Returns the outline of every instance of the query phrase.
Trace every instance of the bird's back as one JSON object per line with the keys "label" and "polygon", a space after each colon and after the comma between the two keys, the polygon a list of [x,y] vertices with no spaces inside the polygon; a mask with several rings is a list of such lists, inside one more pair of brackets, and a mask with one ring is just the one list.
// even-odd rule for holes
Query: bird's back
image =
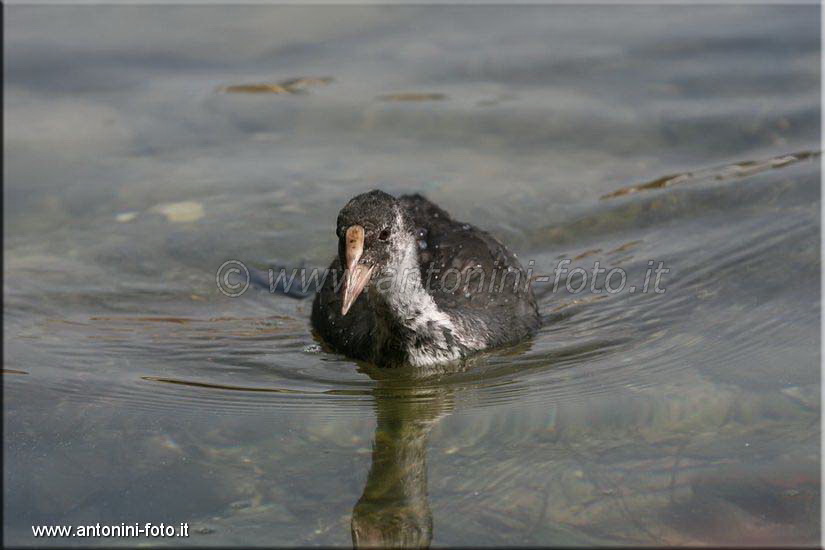
{"label": "bird's back", "polygon": [[458,315],[482,332],[491,346],[517,342],[534,331],[539,325],[539,315],[527,272],[514,254],[492,235],[470,224],[456,221],[445,211],[420,194],[400,196],[399,201],[408,210],[415,225],[419,240],[419,258],[423,283],[429,290],[439,308],[454,315]]}

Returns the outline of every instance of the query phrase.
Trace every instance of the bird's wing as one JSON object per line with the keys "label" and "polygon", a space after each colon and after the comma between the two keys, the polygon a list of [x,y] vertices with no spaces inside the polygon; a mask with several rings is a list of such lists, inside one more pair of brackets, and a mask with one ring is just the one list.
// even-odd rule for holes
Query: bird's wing
{"label": "bird's wing", "polygon": [[[403,195],[399,200],[408,210],[421,235],[419,256],[423,283],[431,289],[431,293],[439,306],[445,308],[493,308],[497,305],[511,304],[515,294],[524,294],[524,288],[527,283],[527,274],[515,255],[492,235],[472,225],[454,220],[442,209],[421,195]],[[517,280],[521,288],[516,287]]]}

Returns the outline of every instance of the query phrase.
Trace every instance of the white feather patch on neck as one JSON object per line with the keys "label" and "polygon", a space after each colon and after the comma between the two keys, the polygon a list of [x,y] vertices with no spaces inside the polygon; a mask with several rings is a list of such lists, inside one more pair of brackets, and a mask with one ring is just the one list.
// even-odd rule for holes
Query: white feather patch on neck
{"label": "white feather patch on neck", "polygon": [[384,302],[392,318],[391,324],[380,318],[377,321],[377,331],[374,344],[376,351],[380,350],[385,340],[391,336],[395,322],[415,334],[424,345],[408,345],[406,350],[409,361],[413,366],[424,366],[459,359],[464,351],[481,349],[486,345],[483,341],[470,335],[459,319],[440,309],[421,281],[418,246],[412,231],[406,227],[400,208],[396,207],[396,227],[390,238],[390,250],[387,271],[393,274],[391,285],[387,284],[380,292],[378,299]]}

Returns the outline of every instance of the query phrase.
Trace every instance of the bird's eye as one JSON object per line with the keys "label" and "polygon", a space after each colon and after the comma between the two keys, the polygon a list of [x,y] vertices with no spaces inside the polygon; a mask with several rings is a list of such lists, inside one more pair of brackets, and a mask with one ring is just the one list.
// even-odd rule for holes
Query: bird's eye
{"label": "bird's eye", "polygon": [[379,233],[378,238],[378,239],[382,241],[386,241],[388,240],[390,235],[390,231],[388,229],[384,229]]}

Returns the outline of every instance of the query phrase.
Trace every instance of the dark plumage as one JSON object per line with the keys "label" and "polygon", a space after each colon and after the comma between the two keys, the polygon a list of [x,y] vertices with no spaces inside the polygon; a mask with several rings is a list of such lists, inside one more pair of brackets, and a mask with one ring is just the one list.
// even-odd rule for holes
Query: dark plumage
{"label": "dark plumage", "polygon": [[515,343],[530,335],[539,327],[540,319],[527,273],[514,255],[494,237],[472,225],[455,221],[443,210],[419,194],[397,198],[376,189],[353,198],[340,212],[336,230],[339,240],[338,254],[330,266],[330,272],[314,300],[311,321],[319,336],[335,351],[382,366],[412,365],[423,366],[459,359],[475,351]]}

